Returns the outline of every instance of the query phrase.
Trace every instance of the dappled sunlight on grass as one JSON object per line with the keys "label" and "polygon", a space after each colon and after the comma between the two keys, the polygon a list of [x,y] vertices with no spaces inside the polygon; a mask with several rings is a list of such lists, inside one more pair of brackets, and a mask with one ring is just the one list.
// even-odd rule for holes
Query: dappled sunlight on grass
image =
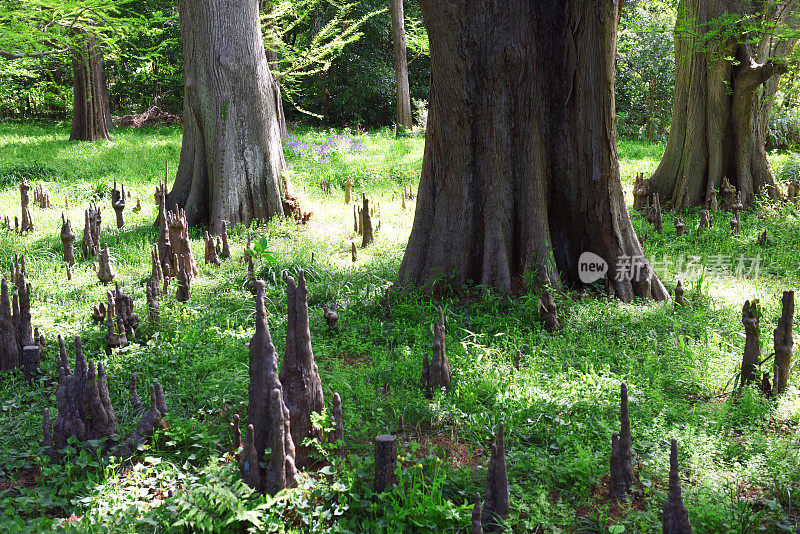
{"label": "dappled sunlight on grass", "polygon": [[[254,309],[243,259],[247,228],[230,229],[231,257],[218,268],[203,264],[202,228],[190,231],[192,251],[200,269],[187,304],[175,302],[173,284],[161,302],[159,326],[145,321],[144,284],[150,271],[150,246],[156,240],[154,190],[168,160],[173,178],[180,149],[180,130],[116,131],[114,142],[68,143],[66,128],[1,125],[0,136],[0,215],[19,213],[18,180],[23,174],[50,190],[53,209],[32,208],[35,230],[29,237],[0,231],[0,258],[4,275],[11,252],[25,252],[33,291],[33,321],[47,336],[43,381],[31,388],[17,374],[0,376],[0,454],[9,460],[0,467],[0,503],[20,521],[76,515],[75,532],[99,523],[134,530],[168,529],[175,517],[207,506],[205,491],[223,494],[224,514],[256,510],[268,525],[334,525],[329,510],[341,505],[338,521],[354,532],[376,515],[370,504],[372,438],[379,433],[396,432],[401,413],[407,430],[401,436],[399,453],[439,486],[451,504],[411,503],[420,514],[451,513],[450,525],[468,526],[468,496],[484,491],[489,439],[500,420],[505,422],[514,529],[574,532],[584,524],[623,525],[628,533],[656,531],[668,476],[669,438],[679,439],[685,499],[697,532],[723,532],[744,502],[758,506],[770,528],[800,507],[799,393],[796,372],[784,397],[770,401],[751,388],[734,394],[731,381],[740,366],[743,343],[741,309],[744,299],[758,298],[762,305],[762,353],[771,353],[773,329],[780,311],[780,292],[800,282],[796,245],[800,240],[798,206],[763,206],[744,215],[741,235],[731,239],[727,215],[719,211],[712,229],[695,238],[698,212],[687,214],[687,236],[676,238],[672,215],[665,210],[663,235],[635,213],[631,217],[639,235],[649,234],[644,250],[652,261],[668,260],[662,278],[670,291],[682,279],[687,306],[678,309],[671,303],[622,303],[591,287],[583,299],[574,291],[556,292],[561,332],[549,335],[539,323],[537,294],[510,296],[494,291],[452,294],[437,300],[416,291],[392,294],[388,320],[381,305],[385,289],[395,281],[413,219],[416,199],[400,206],[403,184],[417,189],[424,145],[422,136],[395,139],[388,130],[364,134],[306,129],[292,130],[295,146],[286,150],[290,185],[303,210],[314,212],[307,226],[280,219],[253,224],[250,231],[266,252],[254,258],[257,275],[267,281],[266,315],[278,355],[285,350],[286,316],[285,277],[306,269],[312,341],[327,404],[336,391],[342,396],[348,461],[331,460],[324,472],[310,472],[303,489],[277,500],[237,498],[239,474],[231,459],[229,421],[235,412],[244,418],[248,384],[246,345],[253,333]],[[159,378],[168,396],[168,426],[151,446],[123,465],[90,464],[85,471],[51,472],[39,490],[20,490],[21,497],[3,497],[2,488],[34,465],[43,407],[55,414],[55,336],[83,334],[87,356],[104,362],[121,433],[127,436],[137,421],[126,389],[131,372],[138,373],[140,386]],[[105,326],[91,323],[90,307],[105,300],[106,287],[99,283],[90,262],[79,260],[68,283],[62,266],[59,232],[62,210],[72,219],[79,252],[84,209],[89,200],[105,204],[102,241],[109,245],[118,277],[144,322],[130,347],[105,355]],[[619,385],[628,383],[637,475],[637,504],[612,513],[602,492],[608,471],[611,432],[619,429]],[[444,307],[448,356],[453,370],[453,389],[424,398],[419,385],[423,353],[430,351],[437,304]],[[629,197],[635,173],[654,171],[663,145],[620,142],[621,174]],[[382,224],[374,244],[364,249],[353,228],[353,207],[365,192]],[[757,276],[710,275],[711,257],[756,257],[762,258]],[[113,176],[133,191],[123,230],[114,229],[108,194]],[[328,332],[321,307],[338,302],[340,333]],[[447,444],[464,449],[471,460],[460,463],[446,456]],[[701,256],[698,270],[679,268],[679,257]],[[755,238],[765,227],[776,246],[759,248]],[[345,205],[343,183],[349,176],[355,183],[352,202]],[[197,491],[196,502],[183,490],[190,482]],[[351,262],[352,242],[357,244],[358,261]],[[518,370],[512,358],[518,349],[522,354]],[[322,182],[331,181],[331,194],[323,192]],[[143,210],[131,211],[139,196]]]}

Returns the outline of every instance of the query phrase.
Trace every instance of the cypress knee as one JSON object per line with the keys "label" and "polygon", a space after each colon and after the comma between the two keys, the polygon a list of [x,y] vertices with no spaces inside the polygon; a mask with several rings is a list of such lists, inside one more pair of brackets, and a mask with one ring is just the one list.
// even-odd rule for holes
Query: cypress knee
{"label": "cypress knee", "polygon": [[793,331],[792,333],[794,314],[794,291],[784,291],[782,298],[782,313],[779,319],[778,324],[773,333],[775,357],[774,358],[774,368],[773,391],[775,395],[779,395],[786,389],[790,375],[793,352]]}

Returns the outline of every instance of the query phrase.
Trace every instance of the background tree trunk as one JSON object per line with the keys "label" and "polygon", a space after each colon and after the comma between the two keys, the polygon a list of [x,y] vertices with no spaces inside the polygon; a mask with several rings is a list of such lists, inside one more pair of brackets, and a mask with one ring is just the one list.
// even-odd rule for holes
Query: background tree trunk
{"label": "background tree trunk", "polygon": [[431,91],[425,150],[414,223],[399,274],[402,283],[423,284],[440,280],[461,285],[469,282],[511,290],[521,287],[523,274],[533,270],[538,282],[579,284],[578,259],[584,251],[596,253],[609,263],[611,281],[619,297],[627,302],[635,296],[667,298],[664,286],[654,277],[650,286],[615,277],[618,257],[644,255],[626,209],[619,175],[614,114],[616,34],[620,6],[618,1],[513,0],[503,3],[481,0],[468,4],[454,0],[421,0],[431,53]]}
{"label": "background tree trunk", "polygon": [[[777,54],[786,54],[793,48],[795,40],[781,42],[766,35],[756,47],[747,42],[753,36],[733,35],[730,31],[722,32],[724,38],[705,43],[703,36],[708,30],[721,24],[721,18],[732,15],[757,15],[765,23],[795,23],[794,1],[771,3],[767,11],[755,12],[753,8],[745,8],[740,0],[680,0],[676,33],[676,88],[669,140],[660,164],[652,178],[653,189],[680,210],[702,204],[711,188],[720,189],[723,177],[727,176],[742,194],[742,201],[748,205],[766,186],[769,196],[778,197],[778,191],[767,161],[764,145],[771,106],[779,83],[779,76],[771,59]],[[763,84],[764,92],[756,93]]]}
{"label": "background tree trunk", "polygon": [[73,51],[74,89],[74,100],[72,125],[70,137],[70,141],[94,141],[98,139],[111,139],[110,132],[114,127],[112,121],[102,53],[100,48],[93,37],[86,35],[82,47]]}
{"label": "background tree trunk", "polygon": [[184,208],[189,226],[208,224],[214,232],[221,231],[223,220],[230,224],[247,223],[254,218],[266,219],[283,212],[281,200],[285,189],[281,176],[285,164],[281,143],[273,80],[269,71],[260,28],[258,3],[244,0],[210,0],[203,2],[179,0],[179,9],[185,74],[183,143],[175,184],[167,199],[167,206],[177,204]]}
{"label": "background tree trunk", "polygon": [[397,124],[410,131],[413,125],[411,111],[410,93],[408,77],[408,70],[405,39],[404,18],[403,0],[390,0],[392,20],[392,33],[394,52],[395,80],[397,99]]}

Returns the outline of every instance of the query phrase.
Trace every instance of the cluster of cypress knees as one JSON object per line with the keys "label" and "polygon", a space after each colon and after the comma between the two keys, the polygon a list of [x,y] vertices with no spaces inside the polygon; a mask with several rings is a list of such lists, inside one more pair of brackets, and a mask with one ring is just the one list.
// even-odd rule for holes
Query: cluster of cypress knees
{"label": "cluster of cypress knees", "polygon": [[[741,222],[744,206],[742,202],[741,195],[725,176],[721,185],[721,190],[711,188],[700,214],[700,221],[695,233],[698,238],[703,231],[711,228],[714,220],[714,214],[720,207],[717,195],[721,192],[723,199],[722,208],[732,213],[730,224],[732,235],[739,235],[741,231]],[[659,193],[652,193],[652,186],[649,179],[641,173],[635,177],[633,194],[634,198],[634,209],[640,211],[645,219],[654,225],[654,230],[658,233],[663,233],[663,220]],[[800,183],[795,180],[788,184],[786,200],[794,202],[800,196]],[[676,217],[674,221],[677,237],[683,236],[686,232],[686,218]],[[757,245],[764,247],[768,247],[773,245],[765,230],[758,236]],[[641,239],[642,243],[647,242],[648,236],[646,232]]]}
{"label": "cluster of cypress knees", "polygon": [[[302,270],[297,280],[287,277],[287,329],[285,353],[279,371],[276,351],[269,332],[264,301],[265,283],[255,278],[249,245],[245,255],[256,305],[255,333],[249,344],[249,384],[246,434],[242,441],[238,414],[231,425],[243,479],[254,489],[272,494],[294,485],[297,469],[309,465],[311,449],[301,444],[306,437],[338,443],[343,454],[344,433],[341,395],[334,393],[332,413],[335,422],[330,436],[322,436],[310,421],[312,412],[321,413],[324,406],[322,385],[311,344],[306,282]],[[114,455],[129,455],[151,438],[167,411],[164,393],[158,381],[150,386],[150,405],[146,410],[138,394],[136,374],[130,376],[130,405],[142,415],[134,433],[123,441],[117,434],[117,424],[102,363],[86,360],[80,337],[75,337],[75,371],[71,369],[64,342],[59,335],[57,417],[52,427],[48,408],[43,413],[43,442],[48,455],[58,458],[72,436]],[[0,294],[0,370],[22,367],[26,380],[32,381],[38,373],[46,340],[31,324],[31,288],[26,278],[26,258],[14,256],[10,278],[16,290],[12,297],[5,277]],[[159,238],[152,252],[152,270],[146,289],[150,321],[158,322],[158,296],[166,291],[171,277],[177,280],[176,300],[189,300],[191,279],[199,273],[189,245],[185,215],[177,206],[171,213],[165,210],[166,183],[157,187]],[[472,516],[472,533],[499,531],[510,510],[503,427],[501,422],[491,446],[485,502],[477,494]],[[612,434],[609,497],[617,501],[626,499],[635,480],[631,448],[632,442],[626,384],[621,385],[621,430]],[[94,307],[92,317],[96,323],[107,322],[107,350],[125,346],[140,323],[131,298],[117,285],[107,292],[107,303]],[[779,394],[787,385],[793,345],[794,292],[783,292],[783,312],[775,332],[775,370],[772,386],[766,374],[760,384],[765,393]],[[439,306],[430,358],[424,354],[420,388],[429,399],[435,389],[451,389],[451,368],[446,354],[444,313]],[[671,443],[669,494],[664,506],[663,533],[693,532],[681,496],[676,440]],[[101,209],[92,204],[86,210],[82,251],[85,259],[99,255],[98,279],[107,284],[114,279],[107,248],[100,250]],[[742,311],[747,341],[740,375],[743,385],[754,380],[760,364],[759,320],[758,301],[746,302]],[[381,492],[394,483],[397,457],[396,436],[382,435],[375,437],[375,492]],[[230,256],[226,227],[219,239],[205,235],[205,263],[216,265]],[[543,292],[539,311],[547,331],[559,330],[555,301],[549,290]],[[69,220],[62,215],[61,239],[68,268],[74,264],[74,234]],[[371,237],[371,211],[365,196],[362,208],[354,212],[354,230]],[[114,185],[111,196],[119,228],[124,225],[125,192]],[[324,317],[330,330],[338,332],[338,316],[335,305],[325,308]],[[33,228],[27,208],[27,187],[21,186],[24,224],[30,232]],[[388,287],[382,304],[387,321],[391,313]],[[683,289],[679,281],[675,294],[676,305],[684,306]],[[657,195],[648,213],[661,213]],[[636,178],[639,192],[644,188],[643,178]],[[521,354],[518,350],[513,362],[518,369]],[[260,464],[268,448],[270,452],[268,463]],[[737,216],[738,195],[731,205]],[[729,187],[722,190],[728,199]]]}
{"label": "cluster of cypress knees", "polygon": [[[782,299],[782,313],[778,324],[773,333],[774,341],[773,373],[762,372],[757,376],[761,367],[769,358],[761,359],[759,322],[761,315],[757,300],[744,302],[742,314],[742,322],[745,328],[746,340],[739,376],[739,383],[743,386],[758,380],[763,395],[776,396],[783,392],[787,386],[790,372],[793,347],[792,327],[794,315],[794,291],[784,291]],[[701,212],[697,235],[713,224],[714,214],[719,208],[717,194],[721,192],[723,198],[723,208],[733,213],[730,224],[733,234],[738,235],[741,230],[741,214],[744,208],[741,199],[741,195],[725,176],[719,191],[711,187],[704,208]],[[635,177],[634,194],[634,209],[642,211],[645,218],[654,225],[655,230],[661,234],[663,227],[660,202],[658,193],[651,193],[651,182],[641,173]],[[800,181],[794,180],[788,184],[786,200],[795,201],[800,197]],[[684,289],[680,280],[676,284],[674,299],[676,306],[685,306]],[[763,247],[773,246],[766,230],[758,235],[757,244]],[[686,225],[685,219],[676,218],[674,223],[677,235],[681,236],[685,233]]]}

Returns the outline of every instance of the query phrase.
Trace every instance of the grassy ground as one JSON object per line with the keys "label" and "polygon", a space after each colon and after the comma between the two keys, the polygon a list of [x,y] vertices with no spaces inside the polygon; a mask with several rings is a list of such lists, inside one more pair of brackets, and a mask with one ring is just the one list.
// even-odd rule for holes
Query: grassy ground
{"label": "grassy ground", "polygon": [[[279,353],[284,347],[286,305],[282,277],[305,267],[309,282],[312,340],[328,406],[335,391],[343,399],[347,456],[303,477],[299,488],[272,499],[248,494],[231,459],[229,422],[234,412],[244,417],[248,384],[246,344],[253,332],[253,306],[241,262],[246,236],[242,228],[231,231],[233,256],[218,269],[202,265],[188,304],[175,303],[173,293],[162,299],[160,328],[145,323],[130,347],[105,356],[103,329],[90,322],[90,306],[106,299],[89,263],[78,263],[68,283],[60,261],[59,225],[62,210],[71,218],[80,241],[84,206],[92,200],[107,204],[113,177],[133,191],[124,230],[113,229],[113,211],[105,209],[102,240],[110,246],[118,278],[145,317],[143,285],[149,273],[149,249],[155,240],[153,191],[166,162],[175,170],[180,152],[180,130],[118,131],[113,142],[69,144],[65,128],[0,124],[0,214],[18,215],[18,181],[23,175],[47,188],[55,206],[49,210],[32,209],[36,231],[26,237],[0,232],[0,271],[7,275],[12,252],[25,252],[33,295],[33,321],[48,337],[43,379],[31,387],[15,372],[0,376],[0,530],[39,531],[69,519],[62,528],[77,531],[145,532],[215,530],[387,532],[467,532],[474,493],[483,492],[490,439],[499,421],[505,421],[512,513],[508,523],[515,532],[658,532],[666,488],[670,437],[678,438],[685,500],[696,532],[786,532],[800,515],[799,407],[797,378],[782,398],[769,402],[752,389],[729,395],[744,343],[740,309],[745,299],[759,298],[763,306],[762,351],[770,355],[781,290],[797,287],[800,223],[796,206],[765,204],[745,215],[741,236],[731,239],[727,214],[718,214],[712,230],[695,239],[698,213],[688,214],[686,237],[676,238],[672,214],[666,213],[662,235],[634,213],[636,231],[649,234],[645,251],[665,269],[662,277],[671,291],[679,276],[687,290],[688,307],[584,298],[570,292],[558,296],[562,332],[550,336],[539,324],[535,294],[512,299],[489,291],[479,300],[456,294],[438,301],[413,293],[393,297],[391,319],[384,321],[380,303],[383,290],[394,280],[412,222],[414,203],[402,210],[399,195],[404,184],[417,185],[424,141],[421,137],[394,139],[386,131],[353,136],[347,132],[295,131],[286,151],[294,193],[313,216],[308,226],[277,220],[253,230],[269,252],[255,262],[268,287],[267,316]],[[143,386],[158,377],[168,395],[168,428],[134,458],[109,462],[77,449],[65,465],[52,465],[40,454],[42,409],[48,407],[55,418],[55,336],[83,335],[87,356],[105,362],[121,435],[128,435],[137,423],[127,393],[128,376],[136,371]],[[637,479],[633,501],[620,507],[609,504],[606,489],[611,433],[618,428],[619,382],[628,382]],[[431,325],[438,303],[446,310],[448,356],[453,368],[453,390],[427,401],[418,388],[422,357],[432,343]],[[381,231],[355,264],[351,263],[352,207],[344,204],[340,183],[348,176],[380,206]],[[396,431],[401,413],[406,426],[400,438],[401,484],[380,499],[371,494],[371,440],[376,434]],[[634,173],[656,169],[662,146],[624,141],[620,145],[621,173],[629,201]],[[748,278],[713,272],[721,264],[734,272],[740,257],[760,257],[759,271]],[[340,334],[327,334],[320,308],[335,299],[340,305]],[[777,245],[764,249],[754,243],[763,228]],[[775,168],[793,168],[791,155],[772,156]],[[191,235],[195,257],[202,263],[202,241],[198,231]],[[511,363],[517,348],[524,354],[519,371]],[[331,180],[334,193],[326,197],[319,184]],[[130,212],[138,195],[144,209]]]}

